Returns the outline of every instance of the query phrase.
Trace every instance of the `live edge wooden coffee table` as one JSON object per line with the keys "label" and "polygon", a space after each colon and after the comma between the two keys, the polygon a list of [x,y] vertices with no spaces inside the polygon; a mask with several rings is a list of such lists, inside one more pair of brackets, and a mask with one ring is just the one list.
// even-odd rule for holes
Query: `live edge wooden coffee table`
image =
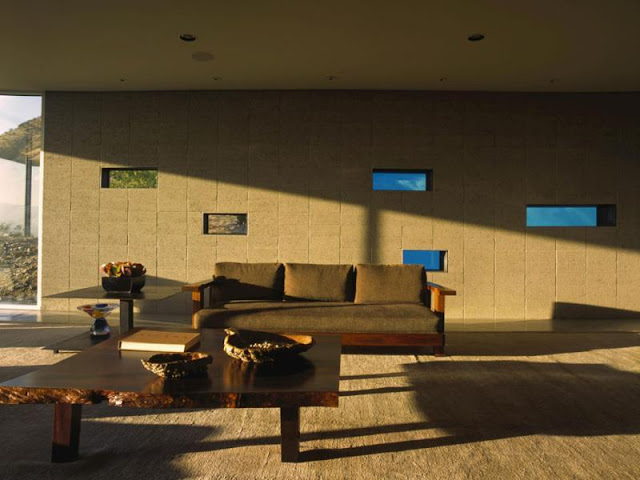
{"label": "live edge wooden coffee table", "polygon": [[338,336],[318,336],[314,346],[302,355],[302,362],[286,362],[282,368],[265,370],[230,358],[222,350],[224,333],[218,330],[201,330],[201,343],[195,350],[209,353],[214,357],[206,377],[178,380],[165,380],[144,369],[139,359],[150,357],[151,352],[117,351],[117,337],[107,340],[56,364],[42,368],[0,384],[0,404],[54,404],[52,462],[74,461],[78,456],[82,405],[106,402],[117,407],[162,408],[281,408],[281,457],[283,462],[296,462],[299,452],[300,408],[310,406],[338,407],[338,399],[341,343]]}

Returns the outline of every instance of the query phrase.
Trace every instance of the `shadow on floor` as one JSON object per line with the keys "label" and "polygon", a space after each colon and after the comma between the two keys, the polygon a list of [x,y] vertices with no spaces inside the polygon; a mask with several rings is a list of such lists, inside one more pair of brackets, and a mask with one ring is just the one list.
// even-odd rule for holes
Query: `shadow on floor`
{"label": "shadow on floor", "polygon": [[[448,435],[434,438],[415,439],[338,449],[320,449],[304,452],[301,459],[311,461],[419,449],[533,435],[576,436],[593,436],[635,434],[640,433],[640,375],[621,371],[600,364],[565,364],[511,361],[457,361],[453,362],[433,362],[404,365],[405,370],[415,392],[415,401],[431,427],[444,430]],[[335,437],[340,438],[340,432],[334,432]],[[386,392],[359,392],[353,394]]]}
{"label": "shadow on floor", "polygon": [[601,349],[616,349],[640,346],[640,334],[623,332],[619,333],[599,333],[515,332],[455,332],[447,335],[445,353],[454,356],[490,356],[494,357],[507,356],[533,356],[580,352],[586,352]]}
{"label": "shadow on floor", "polygon": [[[600,364],[582,364],[509,361],[467,361],[433,362],[403,365],[415,396],[414,402],[427,420],[414,422],[320,431],[305,433],[303,426],[301,461],[316,461],[428,448],[534,435],[571,436],[598,436],[640,434],[640,375],[617,370]],[[99,420],[109,415],[110,408],[98,408],[92,413],[88,407],[82,429],[81,446],[82,458],[73,468],[74,474],[100,477],[125,467],[132,478],[149,470],[141,464],[151,462],[167,477],[182,474],[171,463],[183,454],[255,446],[277,445],[281,442],[278,435],[209,440],[219,429],[214,425],[112,423]],[[50,438],[49,423],[51,406],[19,406],[11,411],[5,406],[0,411],[0,420],[8,431],[20,431],[21,435],[8,442],[1,456],[14,474],[26,473],[25,466],[46,462],[46,443]],[[438,434],[363,445],[305,450],[304,442],[425,431],[437,429]],[[33,438],[40,438],[41,445],[39,454],[27,450],[24,442],[32,443]],[[15,465],[8,459],[16,448],[25,461]],[[146,415],[157,412],[145,410]]]}

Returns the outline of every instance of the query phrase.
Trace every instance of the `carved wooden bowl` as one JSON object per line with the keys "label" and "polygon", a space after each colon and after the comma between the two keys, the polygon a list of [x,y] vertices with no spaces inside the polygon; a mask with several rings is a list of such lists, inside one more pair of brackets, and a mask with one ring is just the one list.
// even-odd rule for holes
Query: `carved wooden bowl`
{"label": "carved wooden bowl", "polygon": [[293,355],[304,352],[312,347],[314,343],[313,337],[305,335],[279,334],[264,332],[247,330],[225,329],[226,335],[224,342],[224,350],[228,355],[232,357],[248,363],[262,363],[273,362],[283,358],[289,358]]}
{"label": "carved wooden bowl", "polygon": [[141,362],[146,369],[162,377],[177,378],[207,375],[207,366],[212,362],[212,357],[206,353],[196,352],[186,352],[184,353],[166,353],[156,354],[152,356],[147,360],[142,359]]}

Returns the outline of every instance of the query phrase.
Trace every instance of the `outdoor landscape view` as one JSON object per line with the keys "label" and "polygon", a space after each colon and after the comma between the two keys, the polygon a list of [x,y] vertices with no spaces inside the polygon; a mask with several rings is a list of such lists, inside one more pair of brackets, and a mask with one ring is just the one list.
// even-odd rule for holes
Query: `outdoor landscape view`
{"label": "outdoor landscape view", "polygon": [[0,95],[0,304],[37,304],[38,214],[39,210],[40,160],[41,138],[41,96],[30,96]]}

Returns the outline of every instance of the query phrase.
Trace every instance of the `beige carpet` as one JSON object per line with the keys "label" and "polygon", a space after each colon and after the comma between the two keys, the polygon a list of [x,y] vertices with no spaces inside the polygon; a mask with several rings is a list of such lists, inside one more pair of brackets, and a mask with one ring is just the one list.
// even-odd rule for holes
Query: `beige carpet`
{"label": "beige carpet", "polygon": [[[356,353],[343,355],[340,409],[309,408],[302,411],[302,456],[299,464],[281,464],[279,458],[279,418],[277,409],[256,410],[171,411],[119,409],[102,405],[84,407],[80,460],[71,464],[49,464],[52,406],[0,406],[2,445],[0,449],[0,479],[180,479],[363,479],[558,479],[640,478],[640,335],[619,333],[585,334],[478,334],[463,333],[449,335],[448,358],[398,353],[383,355]],[[0,378],[6,379],[65,357],[40,348],[81,331],[84,327],[0,325]]]}

